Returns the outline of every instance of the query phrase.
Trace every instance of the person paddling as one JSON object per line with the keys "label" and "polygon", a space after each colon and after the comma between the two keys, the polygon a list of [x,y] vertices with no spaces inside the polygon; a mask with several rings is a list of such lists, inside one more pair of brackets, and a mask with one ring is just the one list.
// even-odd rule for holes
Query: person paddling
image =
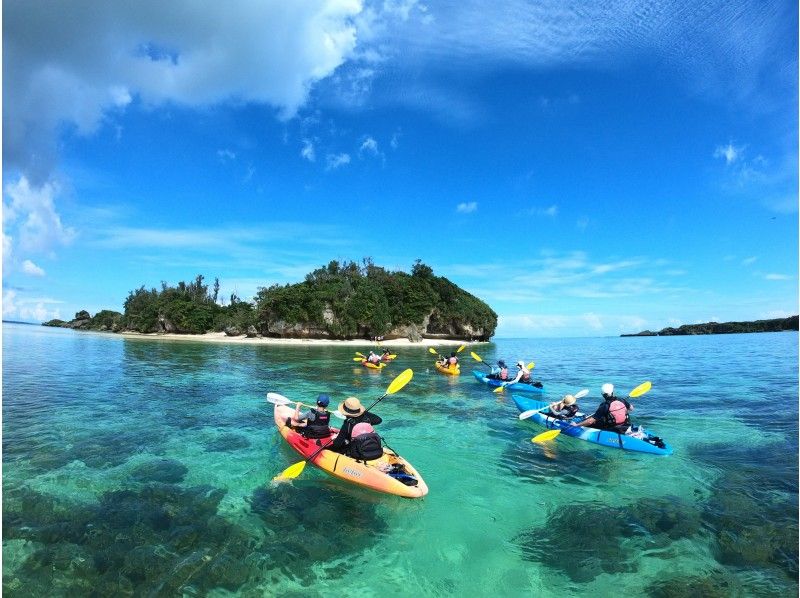
{"label": "person paddling", "polygon": [[367,360],[369,363],[374,364],[376,365],[380,363],[381,359],[381,357],[376,354],[372,351],[370,351]]}
{"label": "person paddling", "polygon": [[287,425],[297,428],[300,433],[307,438],[314,439],[326,438],[330,436],[330,414],[327,410],[330,399],[327,394],[320,394],[317,399],[316,404],[316,408],[311,409],[301,414],[300,412],[301,402],[297,403],[293,417],[289,418]]}
{"label": "person paddling", "polygon": [[575,416],[579,409],[575,398],[572,394],[567,394],[559,401],[550,404],[547,415],[559,419],[570,419]]}
{"label": "person paddling", "polygon": [[459,361],[457,355],[456,357],[456,352],[451,352],[451,353],[450,357],[446,359],[445,363],[447,368],[454,369],[458,366]]}
{"label": "person paddling", "polygon": [[609,383],[604,383],[601,388],[601,392],[604,400],[597,409],[594,414],[578,423],[572,424],[583,427],[590,427],[603,430],[614,431],[623,434],[627,432],[631,424],[629,416],[629,412],[633,410],[631,403],[624,398],[614,396],[614,386]]}
{"label": "person paddling", "polygon": [[493,379],[504,381],[508,381],[508,368],[504,360],[500,359],[497,363],[497,367],[492,369],[491,373],[486,377]]}
{"label": "person paddling", "polygon": [[349,397],[339,405],[338,411],[344,415],[345,419],[336,437],[328,448],[333,451],[345,454],[349,454],[354,428],[361,423],[367,423],[373,426],[382,423],[382,417],[366,411],[360,402],[356,397]]}

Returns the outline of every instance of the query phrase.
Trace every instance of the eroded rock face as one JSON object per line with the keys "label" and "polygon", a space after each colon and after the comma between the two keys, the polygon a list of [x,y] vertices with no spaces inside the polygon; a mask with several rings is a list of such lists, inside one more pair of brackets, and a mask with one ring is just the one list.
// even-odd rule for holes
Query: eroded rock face
{"label": "eroded rock face", "polygon": [[228,326],[224,328],[224,332],[226,336],[232,337],[241,335],[241,332],[238,327],[234,326]]}
{"label": "eroded rock face", "polygon": [[252,325],[251,325],[247,327],[246,336],[249,338],[254,338],[256,337],[258,333],[256,328]]}
{"label": "eroded rock face", "polygon": [[158,332],[173,333],[178,331],[176,326],[168,319],[162,315],[159,315],[157,324],[158,328]]}

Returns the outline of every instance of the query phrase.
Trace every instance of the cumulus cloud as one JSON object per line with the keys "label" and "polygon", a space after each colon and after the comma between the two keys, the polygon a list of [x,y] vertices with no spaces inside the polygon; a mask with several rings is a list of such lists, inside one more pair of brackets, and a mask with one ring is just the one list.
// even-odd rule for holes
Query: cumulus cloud
{"label": "cumulus cloud", "polygon": [[61,318],[60,309],[52,307],[64,302],[48,298],[29,298],[25,299],[17,297],[17,292],[12,289],[3,289],[3,303],[2,314],[4,319],[19,319],[25,321],[34,321],[41,322],[56,318]]}
{"label": "cumulus cloud", "polygon": [[349,154],[345,153],[338,154],[329,154],[326,158],[326,170],[334,170],[339,168],[350,163],[351,159]]}
{"label": "cumulus cloud", "polygon": [[478,206],[477,202],[463,202],[458,204],[456,210],[459,213],[463,213],[465,214],[474,212],[477,210]]}
{"label": "cumulus cloud", "polygon": [[27,254],[52,255],[55,249],[70,243],[75,235],[74,229],[64,226],[54,204],[54,198],[58,192],[57,185],[48,183],[38,187],[32,186],[25,176],[5,186],[4,209],[3,219],[4,247],[12,242],[17,246],[11,251]]}
{"label": "cumulus cloud", "polygon": [[45,276],[45,271],[30,260],[24,260],[22,264],[22,271],[28,275],[40,277]]}
{"label": "cumulus cloud", "polygon": [[713,155],[716,158],[724,158],[728,165],[732,164],[737,161],[741,157],[744,150],[744,146],[736,146],[729,142],[726,146],[717,146]]}
{"label": "cumulus cloud", "polygon": [[167,6],[155,0],[143,0],[133,3],[11,2],[3,7],[4,31],[3,152],[6,165],[20,170],[36,185],[48,180],[56,159],[56,130],[65,123],[81,134],[91,134],[114,110],[121,110],[137,99],[147,105],[174,103],[190,107],[203,107],[230,101],[262,104],[276,107],[283,118],[291,117],[305,103],[312,85],[329,76],[354,54],[357,43],[357,26],[354,20],[364,9],[361,0],[312,0],[308,2],[237,2],[199,6],[191,2],[175,2]]}

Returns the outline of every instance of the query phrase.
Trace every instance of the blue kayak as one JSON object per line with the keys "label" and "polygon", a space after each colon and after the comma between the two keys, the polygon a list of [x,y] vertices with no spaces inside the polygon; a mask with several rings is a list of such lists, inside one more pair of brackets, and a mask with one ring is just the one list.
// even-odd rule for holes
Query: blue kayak
{"label": "blue kayak", "polygon": [[[544,388],[539,386],[535,386],[531,384],[525,384],[520,382],[507,387],[511,390],[518,392],[544,393]],[[488,378],[486,374],[477,370],[473,370],[473,374],[475,378],[491,387],[498,387],[502,385],[504,381]]]}
{"label": "blue kayak", "polygon": [[[529,419],[549,429],[561,429],[561,433],[570,436],[607,447],[666,456],[673,454],[673,449],[654,435],[643,430],[645,437],[640,438],[616,432],[585,427],[570,426],[570,420],[563,420],[551,417],[540,412],[532,415]],[[520,412],[536,409],[544,409],[548,407],[548,403],[535,400],[528,397],[512,395],[512,398]],[[573,419],[578,422],[587,416],[580,412]]]}

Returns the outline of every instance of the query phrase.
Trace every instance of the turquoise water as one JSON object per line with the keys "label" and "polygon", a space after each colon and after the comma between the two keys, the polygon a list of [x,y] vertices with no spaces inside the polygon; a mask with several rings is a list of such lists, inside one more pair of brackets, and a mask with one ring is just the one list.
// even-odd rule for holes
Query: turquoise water
{"label": "turquoise water", "polygon": [[[625,453],[562,437],[542,446],[529,441],[543,429],[518,419],[511,397],[496,395],[469,375],[453,378],[436,373],[426,348],[401,349],[397,362],[376,373],[351,362],[355,347],[263,347],[143,340],[41,327],[3,324],[3,590],[7,596],[101,595],[329,595],[335,592],[373,596],[389,593],[417,596],[538,595],[757,596],[798,595],[798,335],[793,333],[685,337],[498,340],[463,351],[464,374],[481,367],[466,355],[473,349],[486,360],[534,360],[548,400],[587,387],[592,393],[580,403],[589,410],[599,402],[599,385],[610,380],[621,393],[651,379],[653,390],[634,401],[633,419],[669,441],[676,453],[670,457]],[[340,401],[352,393],[367,404],[381,395],[394,377],[409,366],[414,380],[374,409],[384,420],[378,431],[424,475],[431,492],[424,500],[399,499],[344,485],[310,466],[291,484],[271,485],[271,478],[296,460],[274,429],[268,390],[308,401],[324,390]]]}

